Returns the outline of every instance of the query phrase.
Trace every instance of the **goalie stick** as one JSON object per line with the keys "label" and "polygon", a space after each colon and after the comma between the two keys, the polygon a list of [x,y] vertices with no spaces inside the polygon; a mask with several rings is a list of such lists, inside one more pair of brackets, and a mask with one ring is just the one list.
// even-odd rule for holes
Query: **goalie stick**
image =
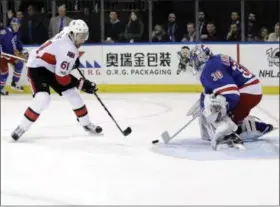
{"label": "goalie stick", "polygon": [[[116,125],[117,127],[124,136],[128,136],[132,131],[130,127],[128,127],[124,130],[121,129],[119,125],[110,112],[99,97],[95,92],[94,94],[99,102],[102,106],[109,116],[113,121]],[[85,79],[85,77],[79,68],[76,68],[83,79]]]}
{"label": "goalie stick", "polygon": [[169,131],[164,131],[161,135],[162,138],[165,144],[166,144],[175,137],[182,131],[191,123],[200,115],[198,114],[196,114],[196,115],[192,117],[192,119],[188,121],[185,125],[178,130],[174,135],[170,136],[168,132]]}

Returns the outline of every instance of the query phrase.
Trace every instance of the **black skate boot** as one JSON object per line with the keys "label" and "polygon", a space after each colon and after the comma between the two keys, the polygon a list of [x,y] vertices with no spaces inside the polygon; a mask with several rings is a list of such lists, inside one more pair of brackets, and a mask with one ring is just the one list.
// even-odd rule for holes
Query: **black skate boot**
{"label": "black skate boot", "polygon": [[0,90],[0,94],[4,96],[10,95],[8,94],[10,93],[3,88],[1,89]]}
{"label": "black skate boot", "polygon": [[11,137],[16,141],[23,135],[25,131],[21,128],[19,126],[12,132]]}
{"label": "black skate boot", "polygon": [[84,130],[90,133],[91,134],[100,134],[101,133],[103,129],[99,126],[94,125],[91,123],[85,126],[83,126]]}
{"label": "black skate boot", "polygon": [[23,86],[19,85],[19,83],[14,81],[12,81],[11,86],[11,88],[18,91],[23,92],[24,89]]}
{"label": "black skate boot", "polygon": [[233,133],[231,134],[227,136],[226,136],[225,140],[228,144],[230,148],[243,149],[245,149],[243,140],[240,137],[237,133]]}

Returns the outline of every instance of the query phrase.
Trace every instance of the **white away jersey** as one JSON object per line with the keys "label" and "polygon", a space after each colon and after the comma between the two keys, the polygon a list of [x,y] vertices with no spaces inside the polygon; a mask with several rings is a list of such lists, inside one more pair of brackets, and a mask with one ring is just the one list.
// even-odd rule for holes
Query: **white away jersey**
{"label": "white away jersey", "polygon": [[51,39],[47,41],[42,45],[41,45],[39,49],[35,49],[31,51],[27,64],[27,67],[34,68],[40,67],[44,67],[55,74],[57,76],[63,77],[69,75],[74,66],[75,62],[79,55],[78,48],[74,45],[72,41],[68,35],[67,28],[63,28],[65,29]]}

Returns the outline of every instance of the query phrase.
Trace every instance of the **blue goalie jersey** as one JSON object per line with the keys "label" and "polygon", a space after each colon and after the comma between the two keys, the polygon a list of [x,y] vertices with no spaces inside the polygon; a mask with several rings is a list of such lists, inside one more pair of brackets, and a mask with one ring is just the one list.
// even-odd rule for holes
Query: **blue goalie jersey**
{"label": "blue goalie jersey", "polygon": [[[240,92],[242,92],[242,89],[248,86],[254,85],[255,84],[259,84],[259,80],[247,69],[243,66],[238,63],[229,56],[220,54],[216,55],[212,55],[206,63],[201,75],[200,80],[202,85],[204,89],[204,94],[208,94],[223,95],[227,99],[228,105],[228,112],[232,111],[235,107],[239,101],[240,96]],[[202,94],[201,100],[201,104],[203,108],[204,95]]]}

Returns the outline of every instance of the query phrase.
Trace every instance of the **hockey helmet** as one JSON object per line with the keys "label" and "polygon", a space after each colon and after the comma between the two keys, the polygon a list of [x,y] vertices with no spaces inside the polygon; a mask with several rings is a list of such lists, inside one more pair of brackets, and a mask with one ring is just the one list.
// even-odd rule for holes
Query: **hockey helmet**
{"label": "hockey helmet", "polygon": [[86,23],[82,20],[78,19],[79,20],[72,20],[69,25],[70,35],[71,33],[72,37],[76,44],[81,44],[85,42],[88,38],[89,34],[89,29]]}
{"label": "hockey helmet", "polygon": [[193,70],[194,74],[195,74],[203,69],[205,64],[213,54],[212,53],[208,47],[202,44],[198,45],[196,45],[190,52],[190,64],[193,68]]}

